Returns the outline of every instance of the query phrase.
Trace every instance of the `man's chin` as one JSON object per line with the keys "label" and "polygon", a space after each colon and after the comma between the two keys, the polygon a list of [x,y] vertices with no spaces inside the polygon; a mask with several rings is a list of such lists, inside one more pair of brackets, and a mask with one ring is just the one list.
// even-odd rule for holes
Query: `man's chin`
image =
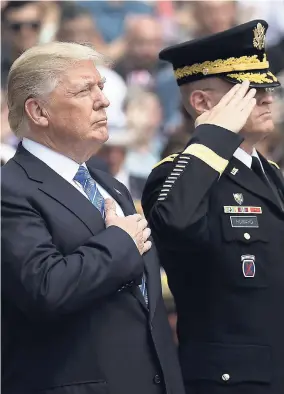
{"label": "man's chin", "polygon": [[258,133],[261,137],[262,133],[264,135],[272,133],[274,131],[275,127],[274,123],[272,119],[268,119],[270,120],[263,120],[263,121],[256,124],[252,127],[245,127],[240,133],[241,135],[246,136],[253,134],[258,135]]}
{"label": "man's chin", "polygon": [[260,128],[259,133],[263,133],[263,134],[267,135],[273,132],[274,132],[275,126],[273,121],[271,120],[267,120],[267,121],[262,123],[260,126]]}
{"label": "man's chin", "polygon": [[244,139],[248,143],[252,145],[256,145],[256,144],[261,142],[262,141],[274,132],[275,127],[273,122],[271,121],[266,121],[256,127],[248,129],[250,130],[245,129],[241,130],[240,134]]}

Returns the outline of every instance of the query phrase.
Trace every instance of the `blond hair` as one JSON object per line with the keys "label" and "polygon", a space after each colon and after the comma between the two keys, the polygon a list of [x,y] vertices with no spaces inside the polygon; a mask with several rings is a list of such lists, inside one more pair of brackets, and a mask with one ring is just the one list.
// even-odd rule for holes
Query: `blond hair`
{"label": "blond hair", "polygon": [[47,44],[35,46],[24,52],[13,64],[9,72],[8,79],[8,94],[9,122],[11,129],[18,137],[25,128],[26,124],[25,103],[28,98],[33,97],[41,99],[45,97],[54,90],[60,80],[60,75],[71,65],[78,61],[87,60],[93,60],[95,65],[106,65],[107,61],[104,56],[97,52],[92,46],[83,44],[59,42],[53,42]]}

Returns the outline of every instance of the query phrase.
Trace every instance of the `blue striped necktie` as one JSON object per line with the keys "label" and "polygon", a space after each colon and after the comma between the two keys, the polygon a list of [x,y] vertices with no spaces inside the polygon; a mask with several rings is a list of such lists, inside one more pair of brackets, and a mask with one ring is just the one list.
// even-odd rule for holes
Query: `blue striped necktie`
{"label": "blue striped necktie", "polygon": [[84,191],[92,203],[99,211],[104,219],[105,219],[105,206],[104,199],[100,192],[99,191],[96,183],[92,177],[91,176],[87,168],[86,167],[81,165],[78,170],[74,178],[73,179],[82,185]]}
{"label": "blue striped necktie", "polygon": [[[81,165],[78,170],[73,180],[81,184],[85,192],[89,199],[92,203],[99,211],[105,220],[105,205],[103,197],[99,191],[96,183],[90,174],[86,167]],[[145,274],[143,274],[141,286],[140,284],[139,287],[142,293],[146,303],[148,306],[148,298]]]}

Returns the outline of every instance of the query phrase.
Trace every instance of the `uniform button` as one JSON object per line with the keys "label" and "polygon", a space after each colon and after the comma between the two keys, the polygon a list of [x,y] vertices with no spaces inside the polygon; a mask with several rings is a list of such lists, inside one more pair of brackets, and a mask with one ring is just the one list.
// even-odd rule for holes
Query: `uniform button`
{"label": "uniform button", "polygon": [[154,378],[155,379],[153,379],[155,384],[160,384],[161,383],[161,379],[159,375],[157,373]]}
{"label": "uniform button", "polygon": [[249,233],[244,233],[244,238],[247,240],[249,240],[251,237]]}
{"label": "uniform button", "polygon": [[223,374],[221,378],[222,378],[223,381],[228,381],[230,379],[230,375],[228,374]]}

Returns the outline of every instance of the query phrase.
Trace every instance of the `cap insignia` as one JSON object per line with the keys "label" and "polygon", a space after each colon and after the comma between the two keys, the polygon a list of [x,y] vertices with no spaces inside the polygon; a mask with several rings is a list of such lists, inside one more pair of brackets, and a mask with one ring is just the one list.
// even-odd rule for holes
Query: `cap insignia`
{"label": "cap insignia", "polygon": [[265,30],[264,26],[260,23],[258,23],[256,27],[253,29],[254,35],[253,44],[255,48],[260,49],[258,50],[264,49],[265,45]]}

